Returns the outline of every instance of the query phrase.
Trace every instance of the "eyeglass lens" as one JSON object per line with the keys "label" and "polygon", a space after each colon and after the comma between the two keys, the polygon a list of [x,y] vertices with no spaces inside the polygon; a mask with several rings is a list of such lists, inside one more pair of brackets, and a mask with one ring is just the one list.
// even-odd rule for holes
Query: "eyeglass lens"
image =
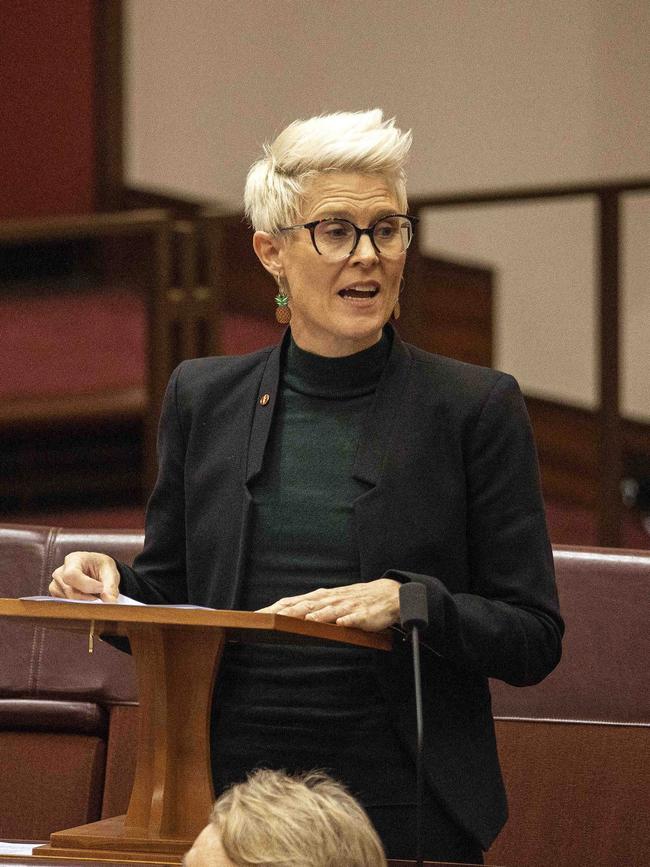
{"label": "eyeglass lens", "polygon": [[[329,258],[344,258],[350,255],[356,244],[357,238],[357,232],[354,225],[349,221],[341,219],[322,220],[314,229],[314,241],[319,252]],[[398,255],[405,251],[411,242],[412,228],[410,221],[400,216],[390,216],[377,222],[373,228],[372,237],[377,248],[385,255]]]}

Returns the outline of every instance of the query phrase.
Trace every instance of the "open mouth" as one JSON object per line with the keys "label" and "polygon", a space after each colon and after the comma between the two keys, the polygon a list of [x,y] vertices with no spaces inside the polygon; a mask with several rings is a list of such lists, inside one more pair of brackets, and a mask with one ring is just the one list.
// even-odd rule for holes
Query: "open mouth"
{"label": "open mouth", "polygon": [[371,285],[362,286],[354,285],[352,286],[346,287],[339,291],[339,296],[345,299],[366,299],[366,300],[374,298],[379,293],[379,286]]}

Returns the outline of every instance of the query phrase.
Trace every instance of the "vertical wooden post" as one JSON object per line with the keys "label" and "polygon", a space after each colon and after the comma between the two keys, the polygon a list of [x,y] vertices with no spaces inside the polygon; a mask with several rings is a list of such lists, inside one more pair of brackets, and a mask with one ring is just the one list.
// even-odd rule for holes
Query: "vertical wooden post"
{"label": "vertical wooden post", "polygon": [[157,461],[156,446],[158,423],[164,392],[170,372],[169,368],[166,307],[167,295],[171,282],[171,221],[159,229],[152,238],[154,260],[148,297],[148,377],[147,387],[148,403],[145,418],[144,441],[144,476],[145,498],[150,494],[157,475]]}
{"label": "vertical wooden post", "polygon": [[[219,214],[213,213],[202,217],[200,223],[205,255],[205,272],[203,276],[204,285],[209,289],[208,303],[206,307],[206,314],[208,345],[208,352],[215,355],[222,354],[221,315],[227,304],[228,293],[227,280],[228,269],[226,264],[228,260],[228,224]],[[233,263],[230,270],[237,266]]]}
{"label": "vertical wooden post", "polygon": [[623,448],[620,406],[619,297],[620,270],[619,253],[619,191],[615,189],[601,190],[598,197],[599,211],[599,240],[600,262],[599,287],[599,382],[600,388],[599,427],[599,440],[598,543],[606,547],[618,547],[621,543],[621,504],[620,483],[623,473]]}
{"label": "vertical wooden post", "polygon": [[225,630],[216,628],[166,627],[139,624],[130,626],[128,632],[137,667],[140,714],[136,775],[124,825],[126,830],[154,837],[194,837],[205,824],[215,797],[212,782],[210,751],[211,698],[216,675],[225,643]]}
{"label": "vertical wooden post", "polygon": [[97,210],[116,210],[122,207],[124,181],[123,172],[123,9],[122,0],[93,0],[93,11],[95,31],[94,92],[94,107],[93,111],[95,152],[95,204]]}

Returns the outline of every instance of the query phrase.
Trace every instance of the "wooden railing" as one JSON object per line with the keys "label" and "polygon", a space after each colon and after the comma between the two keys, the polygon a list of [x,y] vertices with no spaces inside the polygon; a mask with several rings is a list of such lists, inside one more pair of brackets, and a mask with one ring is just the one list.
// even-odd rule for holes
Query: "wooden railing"
{"label": "wooden railing", "polygon": [[[51,276],[47,267],[26,285],[19,279],[9,279],[4,289],[15,298],[25,292],[48,297],[78,285],[99,297],[116,289],[139,296],[138,326],[145,330],[145,357],[138,359],[132,382],[124,387],[108,388],[89,381],[83,390],[67,387],[64,381],[53,395],[46,389],[34,394],[17,389],[15,395],[0,402],[0,511],[37,507],[40,502],[76,501],[85,496],[89,503],[126,496],[140,503],[152,488],[156,473],[156,434],[162,399],[171,370],[183,359],[222,352],[222,320],[229,318],[222,302],[223,287],[230,285],[223,260],[230,261],[230,270],[246,283],[250,294],[265,277],[251,250],[256,272],[243,274],[241,260],[231,259],[233,246],[219,216],[194,214],[178,221],[168,209],[148,209],[0,222],[0,257],[41,250],[43,260],[63,259],[71,271],[64,279]],[[248,304],[231,286],[229,312],[274,316],[270,278],[267,291],[249,295]],[[78,335],[68,332],[56,336],[64,353]],[[120,354],[119,327],[114,335],[115,353]],[[54,337],[50,328],[42,337],[50,343]],[[22,363],[31,364],[32,359],[21,357]],[[142,322],[142,305],[147,309]]]}
{"label": "wooden railing", "polygon": [[492,205],[504,203],[584,198],[595,200],[598,208],[598,308],[599,408],[597,413],[598,425],[598,495],[597,500],[599,545],[615,547],[621,544],[622,503],[620,485],[623,474],[623,454],[624,442],[620,409],[620,201],[623,194],[636,191],[650,190],[650,178],[636,178],[605,183],[523,188],[411,198],[411,211],[417,215],[428,209]]}
{"label": "wooden railing", "polygon": [[[160,334],[164,326],[164,300],[171,287],[171,251],[173,224],[170,213],[160,208],[17,220],[0,222],[0,252],[37,245],[78,240],[95,246],[87,257],[92,260],[93,286],[100,293],[104,287],[124,286],[143,292],[147,311],[147,329],[150,335]],[[121,418],[137,421],[143,429],[146,483],[150,482],[155,470],[155,445],[158,408],[166,379],[159,366],[151,365],[144,391],[130,388],[118,393],[98,393],[83,395],[27,396],[13,401],[5,401],[0,409],[0,428],[6,438],[6,450],[11,451],[12,442],[18,449],[14,455],[3,453],[3,461],[12,467],[29,461],[29,445],[22,458],[19,453],[20,439],[25,443],[30,429],[40,428],[33,450],[45,448],[46,431],[51,431],[53,441],[64,428],[72,430],[79,422],[93,424],[98,432],[107,420]],[[24,485],[24,491],[17,496],[30,499],[60,482],[65,487],[63,467],[57,480],[56,473],[42,471],[40,481],[27,463],[14,479],[3,479],[0,485],[0,498],[10,496],[3,486]],[[115,462],[113,479],[99,467],[90,487],[89,497],[114,483],[123,487],[128,484],[122,459]],[[79,445],[79,452],[89,447],[85,470],[70,466],[69,486],[82,486],[92,472],[91,435]],[[76,334],[61,334],[62,353],[67,343],[75,340]],[[54,291],[45,275],[39,281],[44,291]],[[120,333],[115,335],[116,352],[119,352]],[[65,448],[66,432],[61,437],[60,448]],[[103,446],[105,452],[116,446],[112,442]],[[62,464],[72,460],[67,452]],[[9,289],[15,292],[17,287],[9,285]],[[18,440],[11,432],[18,431]]]}

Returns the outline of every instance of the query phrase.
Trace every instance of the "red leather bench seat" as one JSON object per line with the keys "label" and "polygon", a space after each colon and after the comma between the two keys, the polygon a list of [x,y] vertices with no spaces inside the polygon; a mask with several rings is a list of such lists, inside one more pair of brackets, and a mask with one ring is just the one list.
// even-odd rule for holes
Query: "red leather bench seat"
{"label": "red leather bench seat", "polygon": [[92,735],[105,738],[108,730],[108,715],[105,708],[92,702],[57,700],[50,699],[2,698],[0,702],[0,731],[42,731],[50,733],[63,732]]}
{"label": "red leather bench seat", "polygon": [[563,657],[556,670],[538,686],[518,689],[497,681],[492,684],[493,708],[503,772],[510,803],[510,820],[485,860],[493,864],[524,864],[528,867],[572,867],[585,864],[595,867],[650,864],[650,828],[646,818],[650,780],[650,569],[650,552],[560,547],[553,548],[561,606],[566,623]]}
{"label": "red leather bench seat", "polygon": [[[0,835],[0,839],[46,839],[52,831],[75,826],[126,811],[132,778],[137,720],[135,677],[132,658],[97,640],[90,656],[87,635],[0,619]],[[126,532],[64,532],[51,527],[0,526],[0,596],[9,598],[46,593],[52,571],[71,550],[86,549],[107,551],[129,562],[142,546],[142,534]]]}

